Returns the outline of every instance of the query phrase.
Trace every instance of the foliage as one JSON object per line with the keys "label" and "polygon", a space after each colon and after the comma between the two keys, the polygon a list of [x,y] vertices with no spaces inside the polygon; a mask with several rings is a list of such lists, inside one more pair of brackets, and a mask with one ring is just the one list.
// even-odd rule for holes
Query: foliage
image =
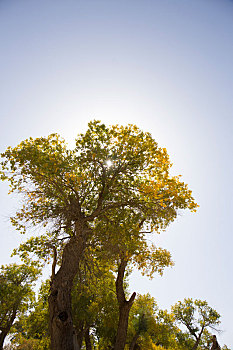
{"label": "foliage", "polygon": [[174,317],[165,310],[160,310],[154,298],[150,296],[150,293],[145,295],[138,295],[132,308],[132,312],[130,318],[128,339],[129,347],[135,337],[137,337],[136,343],[140,348],[145,349],[156,349],[156,346],[160,346],[166,348],[172,347],[171,348],[175,349],[176,341],[175,337],[177,328],[174,323]]}
{"label": "foliage", "polygon": [[14,335],[12,339],[13,343],[17,345],[16,348],[18,350],[23,350],[28,348],[32,350],[48,350],[50,343],[49,339],[48,320],[49,316],[48,309],[48,305],[49,283],[49,279],[45,282],[41,284],[37,299],[33,304],[33,310],[28,314],[23,314],[18,320],[15,325],[14,330]]}
{"label": "foliage", "polygon": [[165,228],[177,215],[177,210],[188,208],[194,212],[197,206],[187,186],[177,177],[168,176],[171,165],[165,148],[159,148],[149,133],[145,133],[133,125],[123,127],[115,125],[109,128],[99,122],[90,122],[87,132],[78,136],[74,150],[67,149],[64,140],[54,133],[46,138],[29,139],[22,142],[14,148],[9,147],[2,155],[1,170],[1,179],[10,181],[10,192],[18,191],[23,197],[24,203],[22,207],[11,220],[13,225],[23,233],[29,224],[47,228],[43,236],[35,241],[31,240],[24,251],[29,251],[31,245],[43,259],[47,249],[38,249],[39,246],[45,248],[44,242],[48,241],[59,246],[65,237],[74,235],[75,229],[75,223],[81,216],[88,222],[92,222],[98,218],[102,221],[107,218],[123,217],[127,210],[127,219],[131,218],[130,222],[141,222],[151,230]]}
{"label": "foliage", "polygon": [[126,208],[121,216],[112,211],[110,215],[105,215],[104,219],[98,222],[95,228],[96,233],[95,238],[96,236],[95,247],[96,253],[101,252],[101,258],[103,258],[103,254],[105,254],[105,259],[112,262],[113,265],[118,265],[123,260],[127,262],[128,268],[130,265],[137,268],[141,271],[142,275],[146,275],[151,278],[156,272],[162,275],[165,267],[173,266],[173,262],[171,258],[171,254],[167,250],[155,246],[154,244],[148,243],[147,237],[147,233],[142,227],[142,217],[135,216]]}
{"label": "foliage", "polygon": [[34,293],[32,289],[33,284],[38,277],[39,271],[33,264],[30,266],[25,265],[9,264],[10,265],[1,266],[0,275],[0,318],[1,342],[3,343],[6,336],[10,331],[17,317],[18,317],[27,311],[27,309],[31,306],[34,297]]}
{"label": "foliage", "polygon": [[[106,266],[84,266],[76,277],[72,293],[72,310],[74,326],[78,334],[88,326],[92,328],[92,331],[95,335],[95,339],[98,339],[98,345],[100,349],[105,349],[108,345],[113,345],[117,324],[118,311],[115,290],[115,278],[112,272],[109,271]],[[31,350],[45,350],[49,349],[48,312],[49,279],[44,283],[42,283],[37,299],[33,304],[33,308],[29,314],[22,315],[16,323],[14,327],[14,332],[12,340],[12,345],[21,350],[27,349],[27,346]]]}
{"label": "foliage", "polygon": [[207,301],[198,300],[194,300],[194,302],[192,298],[186,298],[183,302],[179,302],[172,307],[172,310],[177,320],[185,325],[191,333],[198,331],[202,327],[209,327],[212,329],[216,330],[215,326],[219,325],[220,321],[220,317],[219,313],[208,305]]}
{"label": "foliage", "polygon": [[[207,331],[208,327],[210,329],[216,330],[216,326],[220,325],[220,314],[215,310],[208,305],[207,301],[198,300],[194,300],[191,298],[187,298],[182,302],[180,301],[172,307],[172,311],[177,321],[185,325],[195,343],[193,346],[193,349],[197,347],[201,343],[207,342],[207,347],[210,343],[210,335]],[[200,341],[204,338],[204,341]]]}
{"label": "foliage", "polygon": [[[73,290],[73,310],[74,324],[77,331],[82,326],[91,328],[91,336],[94,348],[101,350],[113,348],[114,342],[114,338],[117,326],[118,307],[114,290],[114,275],[102,266],[94,271],[87,270],[86,273],[83,272],[75,282]],[[135,349],[160,350],[189,350],[193,348],[195,340],[190,333],[185,332],[178,328],[175,322],[174,314],[170,314],[167,310],[163,310],[159,308],[154,298],[148,294],[144,295],[138,295],[132,307],[129,322],[129,327],[126,348],[128,350],[136,334],[138,335]],[[48,327],[48,303],[47,298],[49,285],[48,281],[41,286],[37,300],[34,304],[34,308],[29,315],[22,315],[16,323],[14,327],[14,337],[10,349],[25,350],[45,350],[49,349]],[[205,328],[198,349],[203,350],[209,350],[212,344],[212,334]],[[229,349],[226,345],[222,349]]]}
{"label": "foliage", "polygon": [[115,288],[115,277],[109,267],[105,265],[97,264],[99,265],[93,265],[91,269],[82,269],[77,276],[74,285],[72,295],[72,309],[73,319],[76,330],[80,332],[80,329],[90,327],[98,342],[99,349],[105,349],[109,346],[113,346],[117,325],[118,311]]}
{"label": "foliage", "polygon": [[[10,192],[17,192],[22,196],[23,204],[11,219],[13,225],[22,233],[34,226],[40,230],[16,251],[26,263],[34,253],[43,262],[53,257],[51,293],[60,297],[50,299],[50,311],[54,312],[61,307],[56,303],[66,299],[66,312],[71,309],[70,291],[79,265],[89,248],[103,251],[112,255],[111,263],[114,265],[121,260],[136,265],[143,273],[152,277],[154,272],[163,273],[164,267],[172,265],[170,253],[147,243],[147,233],[165,229],[177,216],[180,209],[189,209],[196,212],[197,206],[187,185],[181,181],[180,176],[170,176],[169,172],[171,165],[166,149],[160,148],[149,133],[142,132],[139,128],[133,125],[108,127],[97,121],[89,122],[86,133],[78,135],[75,148],[71,150],[67,149],[65,142],[59,135],[53,134],[46,137],[25,140],[13,148],[9,147],[2,155],[1,170],[1,178],[10,182]],[[57,324],[52,321],[53,325],[51,329],[52,337],[60,332]],[[61,265],[57,275],[55,271],[56,262]],[[72,323],[69,334],[71,340]],[[52,314],[49,320],[55,320]],[[57,343],[52,341],[52,347]]]}

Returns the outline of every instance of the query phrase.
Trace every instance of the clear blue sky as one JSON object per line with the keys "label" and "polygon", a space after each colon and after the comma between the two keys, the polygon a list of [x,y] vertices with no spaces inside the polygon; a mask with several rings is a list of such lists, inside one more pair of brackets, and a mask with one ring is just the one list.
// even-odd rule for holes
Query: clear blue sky
{"label": "clear blue sky", "polygon": [[[156,276],[153,281],[142,280],[136,275],[132,276],[131,289],[143,293],[148,291],[157,299],[160,306],[166,308],[185,297],[205,299],[222,314],[222,328],[224,332],[219,337],[220,343],[233,347],[232,321],[233,301],[233,252],[232,224],[233,196],[232,137],[233,125],[233,1],[227,0],[82,0],[27,0],[0,0],[0,109],[1,127],[0,150],[15,145],[25,138],[44,136],[57,131],[71,143],[78,132],[84,131],[89,121],[94,118],[99,119],[108,124],[118,123],[122,124],[133,123],[150,132],[162,147],[166,147],[173,163],[173,172],[183,176],[184,181],[188,183],[200,207],[197,214],[183,213],[167,231],[155,239],[158,244],[170,250],[176,265],[161,278]],[[16,197],[7,197],[7,184],[0,183],[0,195],[1,263],[9,263],[11,250],[24,238],[15,233],[7,219],[18,205]]]}

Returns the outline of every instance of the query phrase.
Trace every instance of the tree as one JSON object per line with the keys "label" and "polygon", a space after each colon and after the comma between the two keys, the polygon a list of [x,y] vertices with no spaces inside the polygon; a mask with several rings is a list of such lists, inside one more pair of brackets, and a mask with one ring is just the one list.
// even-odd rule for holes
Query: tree
{"label": "tree", "polygon": [[0,349],[3,349],[4,340],[10,331],[17,317],[18,317],[27,310],[32,302],[34,294],[32,289],[33,283],[38,278],[39,270],[35,268],[35,266],[20,265],[14,264],[8,264],[10,265],[1,266],[0,275],[0,342]]}
{"label": "tree", "polygon": [[149,334],[151,329],[156,329],[155,313],[158,308],[155,302],[154,298],[153,298],[148,294],[146,295],[138,295],[132,308],[132,314],[129,320],[130,325],[129,326],[129,336],[128,334],[129,342],[129,350],[133,350],[136,348],[138,340],[144,336]]}
{"label": "tree", "polygon": [[[106,348],[110,343],[114,345],[115,328],[114,323],[117,318],[117,305],[114,287],[114,277],[107,267],[100,266],[81,266],[81,270],[74,280],[74,284],[72,292],[72,309],[73,321],[77,339],[77,349],[81,349],[83,342],[89,345],[89,349],[92,349],[92,335],[90,335],[90,329],[96,336]],[[23,350],[29,348],[35,350],[46,350],[50,348],[48,322],[49,317],[48,310],[48,298],[50,286],[49,279],[42,284],[38,294],[37,300],[33,304],[33,308],[29,314],[22,315],[14,325],[12,340],[12,346],[14,345],[16,349]]]}
{"label": "tree", "polygon": [[[112,212],[110,216],[105,215],[105,219],[98,223],[96,229],[98,233],[97,240],[102,243],[98,248],[98,242],[95,246],[104,254],[106,260],[112,263],[113,266],[117,266],[116,292],[119,310],[119,317],[115,345],[113,350],[124,349],[127,336],[128,321],[130,310],[133,304],[136,295],[135,291],[131,296],[127,297],[124,288],[124,278],[127,270],[133,266],[137,267],[141,272],[142,274],[152,278],[155,272],[156,272],[162,275],[165,267],[173,266],[171,255],[167,250],[157,247],[153,244],[149,244],[147,240],[146,233],[150,233],[142,228],[143,221],[141,217],[134,215],[126,208],[120,217],[116,213]],[[101,236],[105,237],[104,242],[101,242]]]}
{"label": "tree", "polygon": [[[128,338],[129,350],[144,349],[157,349],[158,346],[162,349],[181,349],[177,345],[176,335],[177,329],[175,322],[174,316],[166,310],[160,310],[154,298],[149,294],[149,293],[145,295],[138,295],[132,308],[132,313],[129,320],[129,333]],[[181,350],[184,350],[183,346]]]}
{"label": "tree", "polygon": [[193,350],[197,349],[201,341],[203,335],[206,329],[210,328],[216,330],[216,326],[220,324],[220,316],[217,311],[210,307],[206,301],[198,300],[194,300],[191,298],[187,298],[182,302],[180,301],[172,307],[172,311],[177,321],[185,325],[188,330],[194,341]]}
{"label": "tree", "polygon": [[[18,230],[24,232],[29,224],[47,229],[41,241],[45,243],[46,238],[61,247],[61,259],[58,271],[53,273],[49,303],[51,343],[52,349],[61,350],[74,350],[73,336],[74,332],[72,318],[71,293],[73,281],[78,271],[79,264],[88,245],[93,244],[95,237],[95,226],[107,216],[115,215],[122,216],[127,209],[135,219],[140,217],[143,227],[153,230],[163,229],[176,218],[179,209],[189,209],[195,211],[197,206],[188,187],[177,177],[171,177],[168,172],[171,166],[166,150],[159,148],[149,133],[144,133],[135,126],[131,125],[125,127],[113,126],[109,128],[97,121],[89,123],[87,133],[78,135],[75,150],[68,150],[63,140],[55,133],[46,138],[28,139],[14,148],[9,147],[2,155],[3,159],[1,163],[1,178],[10,182],[11,192],[18,191],[23,197],[25,203],[11,220]],[[46,247],[42,244],[41,251]]]}
{"label": "tree", "polygon": [[36,350],[48,350],[50,347],[48,323],[49,316],[48,309],[48,298],[50,286],[49,280],[47,280],[41,284],[36,300],[32,303],[32,307],[29,313],[20,315],[20,316],[14,326],[12,340],[12,342],[18,350],[23,350],[28,348]]}
{"label": "tree", "polygon": [[[136,295],[135,291],[127,301],[124,289],[124,277],[126,268],[128,263],[132,261],[139,266],[139,269],[143,269],[144,272],[150,275],[156,271],[162,275],[164,267],[168,266],[172,266],[172,263],[170,253],[160,248],[156,249],[153,245],[149,248],[144,241],[144,247],[141,251],[135,250],[134,254],[129,254],[129,251],[121,252],[120,262],[118,266],[118,270],[116,282],[116,291],[119,308],[119,319],[115,346],[113,350],[120,350],[124,348],[126,342],[128,323],[129,313],[134,301]],[[143,246],[141,243],[141,247]]]}

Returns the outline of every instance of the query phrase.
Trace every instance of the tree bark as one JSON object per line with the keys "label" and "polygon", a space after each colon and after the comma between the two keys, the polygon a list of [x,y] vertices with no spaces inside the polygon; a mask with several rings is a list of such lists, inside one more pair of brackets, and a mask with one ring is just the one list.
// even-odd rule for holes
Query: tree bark
{"label": "tree bark", "polygon": [[8,333],[8,331],[5,331],[5,330],[1,332],[0,337],[0,350],[4,349],[3,348],[3,345],[6,337]]}
{"label": "tree bark", "polygon": [[217,341],[216,335],[213,335],[212,341],[212,345],[211,350],[221,350],[221,349]]}
{"label": "tree bark", "polygon": [[88,327],[85,331],[85,340],[86,350],[92,350],[92,346],[90,337],[90,333],[88,332],[90,332],[90,328]]}
{"label": "tree bark", "polygon": [[17,304],[14,304],[14,308],[13,309],[12,314],[9,321],[8,322],[7,326],[1,329],[0,340],[0,350],[4,349],[3,348],[4,343],[5,339],[9,332],[11,328],[16,317],[18,306]]}
{"label": "tree bark", "polygon": [[82,321],[82,324],[78,327],[78,331],[76,326],[76,334],[78,346],[79,349],[81,349],[83,341],[84,333],[84,321]]}
{"label": "tree bark", "polygon": [[49,300],[50,325],[51,347],[52,350],[77,350],[74,339],[75,332],[72,319],[72,303],[71,294],[74,278],[78,271],[79,263],[85,248],[87,236],[87,231],[78,229],[76,236],[71,237],[69,241],[66,245],[63,252],[61,267],[51,280],[51,286]]}
{"label": "tree bark", "polygon": [[139,333],[138,331],[133,338],[133,339],[130,345],[129,350],[135,350],[135,346],[140,334]]}
{"label": "tree bark", "polygon": [[125,269],[128,261],[122,260],[120,264],[118,269],[118,273],[116,283],[116,289],[117,297],[119,308],[119,317],[118,326],[115,345],[113,350],[124,350],[125,345],[127,336],[128,323],[129,313],[134,301],[136,294],[137,293],[133,293],[128,301],[126,300],[123,285],[123,284]]}

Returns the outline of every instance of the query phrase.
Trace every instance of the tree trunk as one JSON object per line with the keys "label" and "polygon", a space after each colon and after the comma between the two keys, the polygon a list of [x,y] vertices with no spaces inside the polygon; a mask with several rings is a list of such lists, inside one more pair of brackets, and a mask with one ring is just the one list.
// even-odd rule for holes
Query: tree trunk
{"label": "tree trunk", "polygon": [[13,311],[12,309],[12,314],[10,318],[6,327],[4,328],[2,328],[0,336],[0,350],[4,349],[3,348],[4,342],[6,337],[10,331],[11,328],[16,317],[18,306],[18,304],[14,304]]}
{"label": "tree trunk", "polygon": [[82,324],[78,327],[78,331],[76,326],[76,334],[78,346],[79,349],[81,349],[83,341],[84,333],[84,321],[82,321]]}
{"label": "tree trunk", "polygon": [[92,350],[92,346],[90,337],[90,333],[88,332],[90,332],[90,328],[88,327],[85,331],[85,340],[86,350]]}
{"label": "tree trunk", "polygon": [[3,345],[6,337],[8,333],[8,331],[5,331],[5,330],[1,332],[0,337],[0,350],[4,349],[3,348]]}
{"label": "tree trunk", "polygon": [[192,349],[192,350],[196,350],[197,349],[199,344],[199,340],[197,340],[194,345]]}
{"label": "tree trunk", "polygon": [[78,236],[73,236],[66,245],[63,252],[61,267],[52,279],[49,300],[50,325],[51,347],[52,350],[77,350],[74,339],[75,331],[73,326],[72,315],[71,293],[74,279],[78,271],[80,260],[85,249],[85,245],[87,236],[85,230],[79,230]]}
{"label": "tree trunk", "polygon": [[137,332],[133,338],[133,339],[130,345],[129,350],[135,350],[135,346],[140,334]]}
{"label": "tree trunk", "polygon": [[123,284],[125,269],[128,261],[122,260],[120,264],[118,269],[118,273],[116,283],[116,289],[117,297],[119,308],[119,317],[118,326],[115,345],[113,350],[124,350],[125,345],[127,336],[128,323],[129,313],[134,301],[136,294],[137,293],[133,293],[128,301],[126,300],[123,285]]}
{"label": "tree trunk", "polygon": [[74,350],[81,350],[81,345],[80,345],[76,330],[74,327],[73,338],[73,342]]}
{"label": "tree trunk", "polygon": [[221,350],[221,349],[217,341],[216,335],[213,335],[212,340],[212,345],[211,350]]}

